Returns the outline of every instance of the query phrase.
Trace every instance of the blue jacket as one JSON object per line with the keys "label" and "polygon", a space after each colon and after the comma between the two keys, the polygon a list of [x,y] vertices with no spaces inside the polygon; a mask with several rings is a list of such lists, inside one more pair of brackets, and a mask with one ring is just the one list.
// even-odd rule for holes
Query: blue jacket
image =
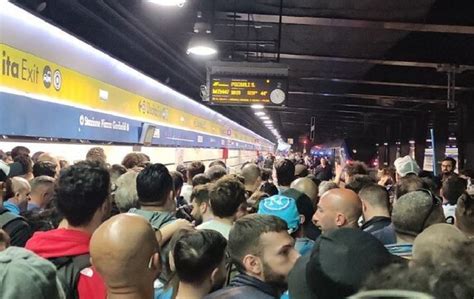
{"label": "blue jacket", "polygon": [[256,278],[249,276],[245,274],[238,274],[230,283],[228,287],[225,288],[212,293],[203,298],[206,299],[216,299],[220,298],[233,299],[278,299],[280,296],[279,292],[269,285],[262,281]]}

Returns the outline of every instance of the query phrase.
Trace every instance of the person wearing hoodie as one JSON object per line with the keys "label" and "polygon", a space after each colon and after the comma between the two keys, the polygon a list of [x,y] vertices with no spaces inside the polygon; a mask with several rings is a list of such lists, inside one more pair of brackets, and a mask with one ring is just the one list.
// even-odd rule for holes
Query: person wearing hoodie
{"label": "person wearing hoodie", "polygon": [[232,262],[236,264],[237,268],[240,273],[232,279],[228,287],[210,294],[203,298],[210,299],[224,298],[231,299],[266,299],[279,298],[288,287],[288,274],[293,267],[300,255],[294,248],[294,240],[288,233],[288,227],[285,221],[276,216],[270,215],[265,215],[251,214],[238,219],[229,233],[228,249]]}
{"label": "person wearing hoodie", "polygon": [[[67,168],[62,171],[55,189],[55,200],[58,211],[65,217],[59,228],[44,232],[36,232],[26,244],[26,248],[32,251],[38,255],[55,263],[58,269],[58,275],[68,298],[86,298],[90,299],[106,297],[106,289],[102,279],[95,270],[90,266],[89,245],[92,234],[108,216],[110,212],[110,176],[108,170],[96,162],[83,161]],[[72,264],[81,270],[77,279],[71,279],[69,270],[67,264]]]}

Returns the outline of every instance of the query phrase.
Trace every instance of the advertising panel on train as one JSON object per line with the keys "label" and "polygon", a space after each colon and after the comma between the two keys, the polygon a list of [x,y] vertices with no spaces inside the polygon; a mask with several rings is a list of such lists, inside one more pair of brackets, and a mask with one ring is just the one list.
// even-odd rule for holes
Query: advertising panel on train
{"label": "advertising panel on train", "polygon": [[[14,136],[43,137],[92,140],[125,143],[138,143],[143,125],[147,123],[153,124],[156,128],[152,144],[170,146],[207,147],[224,147],[248,149],[269,148],[273,147],[273,143],[206,107],[98,50],[54,26],[7,2],[2,2],[0,12],[2,23],[0,39],[1,66],[0,95],[0,116],[2,120],[0,134]],[[53,43],[56,47],[47,47]],[[16,111],[14,115],[7,111]]]}

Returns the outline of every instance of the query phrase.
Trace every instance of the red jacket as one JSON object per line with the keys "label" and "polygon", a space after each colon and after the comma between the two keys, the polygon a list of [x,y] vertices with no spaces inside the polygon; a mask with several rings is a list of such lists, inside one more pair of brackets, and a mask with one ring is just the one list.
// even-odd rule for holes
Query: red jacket
{"label": "red jacket", "polygon": [[[91,236],[83,232],[69,229],[56,229],[51,231],[41,232],[36,232],[26,244],[25,248],[30,250],[42,257],[47,259],[68,256],[80,255],[89,253],[89,245]],[[89,299],[105,299],[107,296],[106,288],[102,279],[96,271],[91,267],[82,270],[78,283],[78,293],[80,298]]]}

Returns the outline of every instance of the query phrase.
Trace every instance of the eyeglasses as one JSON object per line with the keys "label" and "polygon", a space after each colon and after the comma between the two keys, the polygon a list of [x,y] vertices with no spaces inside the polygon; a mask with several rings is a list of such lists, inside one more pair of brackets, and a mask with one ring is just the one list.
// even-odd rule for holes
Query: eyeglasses
{"label": "eyeglasses", "polygon": [[437,196],[427,189],[418,189],[417,191],[423,192],[427,194],[431,197],[431,205],[429,210],[427,214],[426,214],[418,232],[419,233],[420,233],[424,230],[426,223],[426,222],[430,216],[433,212],[436,207],[441,206],[442,202],[442,200]]}

